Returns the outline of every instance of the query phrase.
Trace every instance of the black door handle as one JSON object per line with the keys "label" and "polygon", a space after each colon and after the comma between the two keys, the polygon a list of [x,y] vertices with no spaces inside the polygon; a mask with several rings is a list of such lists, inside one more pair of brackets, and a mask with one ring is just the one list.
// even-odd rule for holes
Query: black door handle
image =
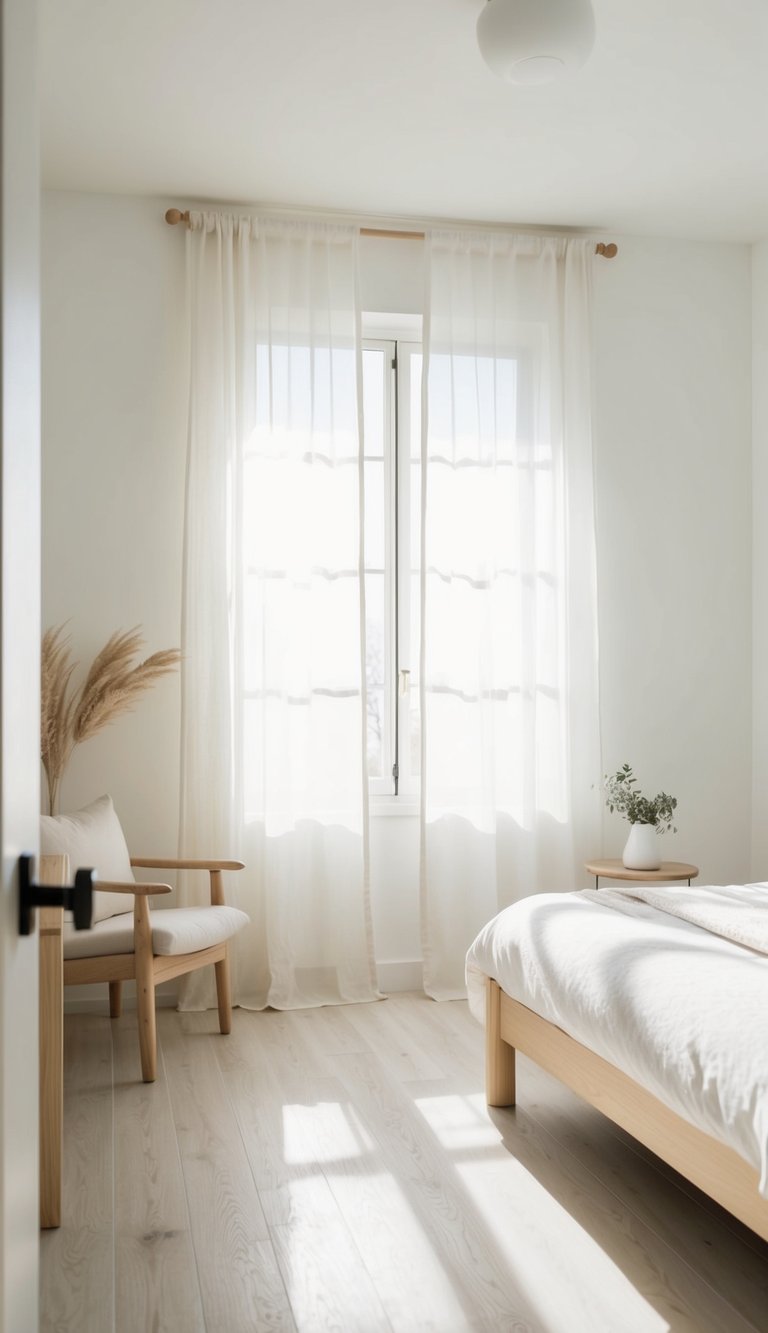
{"label": "black door handle", "polygon": [[74,886],[45,886],[36,884],[32,879],[33,856],[20,855],[18,864],[19,886],[19,932],[22,936],[31,934],[35,926],[34,908],[39,907],[62,907],[72,911],[75,930],[90,930],[92,919],[92,896],[96,871],[91,869],[79,869],[76,873]]}

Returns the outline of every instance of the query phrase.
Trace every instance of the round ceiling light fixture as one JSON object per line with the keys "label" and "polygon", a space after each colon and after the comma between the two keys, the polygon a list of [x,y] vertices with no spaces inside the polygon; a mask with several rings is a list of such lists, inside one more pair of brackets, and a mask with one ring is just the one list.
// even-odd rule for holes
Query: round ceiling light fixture
{"label": "round ceiling light fixture", "polygon": [[482,56],[492,71],[507,82],[528,85],[551,82],[581,67],[591,52],[595,36],[595,22],[590,0],[488,0],[477,21],[477,37]]}

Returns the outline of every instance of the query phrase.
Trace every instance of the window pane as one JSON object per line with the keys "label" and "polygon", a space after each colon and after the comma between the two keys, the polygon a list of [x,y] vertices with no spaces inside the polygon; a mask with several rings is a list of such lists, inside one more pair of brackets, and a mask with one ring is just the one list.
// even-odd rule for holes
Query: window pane
{"label": "window pane", "polygon": [[245,462],[243,472],[244,514],[243,557],[246,568],[304,576],[317,569],[356,571],[358,562],[358,530],[356,521],[359,487],[357,457],[331,467],[307,457],[291,458],[250,456]]}
{"label": "window pane", "polygon": [[385,696],[387,652],[386,633],[385,578],[383,574],[370,574],[366,574],[366,647],[367,723],[367,756],[369,777],[384,776],[388,749],[386,738],[387,713]]}
{"label": "window pane", "polygon": [[418,685],[411,685],[410,704],[408,724],[409,732],[409,754],[410,774],[411,778],[418,778],[420,774],[421,744],[421,724],[418,689]]}
{"label": "window pane", "polygon": [[385,419],[384,402],[384,379],[387,358],[382,348],[363,348],[363,399],[364,421],[364,450],[366,456],[383,457],[384,451]]}
{"label": "window pane", "polygon": [[357,455],[357,363],[354,349],[324,347],[274,343],[258,347],[256,361],[256,422],[245,452],[254,451],[264,457],[288,456],[297,458],[304,452],[338,460],[343,458],[354,459]]}
{"label": "window pane", "polygon": [[517,445],[517,362],[509,358],[435,354],[430,363],[429,406],[431,454],[447,458],[455,465],[469,460],[486,463],[514,462]]}
{"label": "window pane", "polygon": [[421,733],[419,689],[421,615],[420,610],[421,514],[421,384],[423,359],[421,353],[412,353],[409,358],[409,400],[407,404],[408,454],[402,460],[408,471],[407,486],[402,489],[407,495],[408,512],[400,515],[401,532],[408,534],[408,561],[402,565],[401,591],[406,619],[403,631],[404,652],[407,644],[408,661],[403,660],[402,665],[410,668],[409,694],[400,701],[402,713],[401,732],[401,772],[405,783],[419,777]]}
{"label": "window pane", "polygon": [[393,613],[392,570],[386,566],[390,557],[389,510],[389,456],[390,438],[389,413],[392,349],[379,346],[363,348],[363,389],[365,476],[365,504],[364,553],[366,573],[366,619],[367,771],[370,778],[387,778],[391,771],[392,682],[391,677],[392,634],[390,621]]}
{"label": "window pane", "polygon": [[409,410],[409,421],[410,451],[412,460],[417,461],[421,459],[421,414],[422,410],[421,395],[421,385],[423,360],[422,355],[418,353],[411,356],[410,361],[411,386]]}
{"label": "window pane", "polygon": [[365,464],[365,561],[366,569],[383,571],[385,567],[385,526],[386,516],[384,460],[367,460]]}
{"label": "window pane", "polygon": [[421,459],[412,457],[410,469],[410,487],[409,496],[410,518],[409,524],[410,546],[410,565],[411,571],[417,571],[420,565],[421,521]]}

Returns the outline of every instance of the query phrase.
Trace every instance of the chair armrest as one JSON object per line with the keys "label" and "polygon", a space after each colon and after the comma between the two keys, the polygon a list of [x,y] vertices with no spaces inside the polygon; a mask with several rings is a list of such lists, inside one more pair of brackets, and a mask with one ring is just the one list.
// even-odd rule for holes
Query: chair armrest
{"label": "chair armrest", "polygon": [[137,897],[171,893],[172,889],[170,885],[163,883],[145,883],[135,882],[129,883],[113,882],[97,880],[93,883],[96,891],[131,894]]}
{"label": "chair armrest", "polygon": [[131,858],[130,863],[132,867],[162,869],[181,869],[219,871],[236,871],[244,868],[244,863],[232,860],[222,860],[159,858]]}
{"label": "chair armrest", "polygon": [[244,868],[244,863],[239,861],[212,859],[153,858],[131,858],[131,866],[139,868],[198,870],[208,871],[210,876],[210,899],[212,907],[225,905],[222,877],[222,871],[236,871]]}

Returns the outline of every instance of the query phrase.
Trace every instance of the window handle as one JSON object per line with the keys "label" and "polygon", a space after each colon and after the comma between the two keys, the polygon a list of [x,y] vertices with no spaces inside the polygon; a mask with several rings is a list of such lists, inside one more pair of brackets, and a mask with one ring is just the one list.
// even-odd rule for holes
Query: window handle
{"label": "window handle", "polygon": [[401,698],[408,694],[410,683],[410,669],[401,668],[399,671],[399,686],[398,691]]}

